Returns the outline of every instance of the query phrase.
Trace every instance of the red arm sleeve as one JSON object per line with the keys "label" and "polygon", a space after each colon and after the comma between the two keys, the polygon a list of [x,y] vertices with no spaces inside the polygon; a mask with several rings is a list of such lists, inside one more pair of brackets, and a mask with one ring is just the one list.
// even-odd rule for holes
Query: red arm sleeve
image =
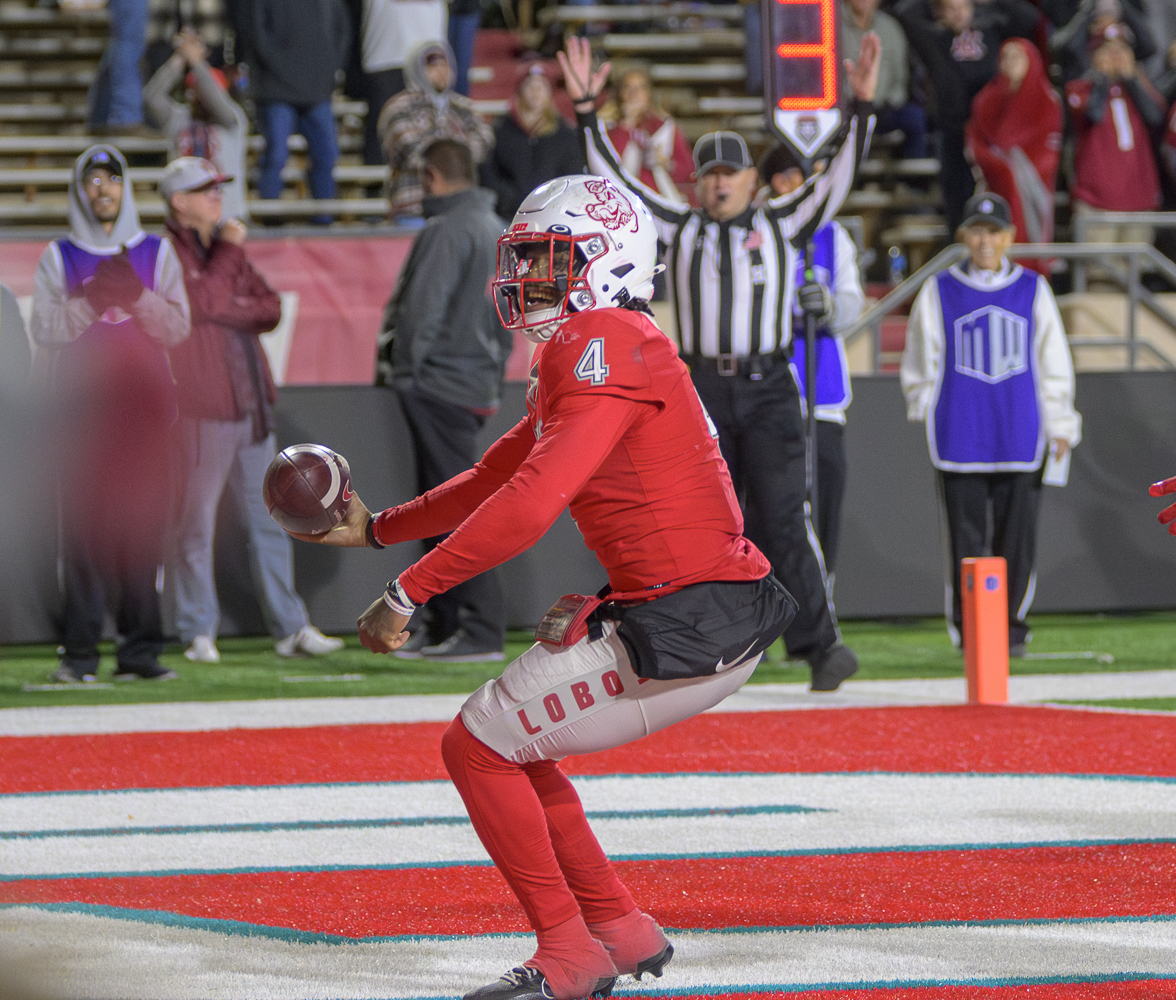
{"label": "red arm sleeve", "polygon": [[534,445],[534,434],[530,418],[524,418],[489,448],[477,465],[415,499],[397,507],[388,509],[374,516],[373,532],[378,543],[386,545],[445,534],[455,529],[483,502],[510,479]]}
{"label": "red arm sleeve", "polygon": [[417,603],[498,565],[531,547],[541,538],[618,443],[625,431],[651,405],[615,395],[567,396],[544,425],[542,436],[513,476],[460,524],[446,540],[398,577],[407,595]]}

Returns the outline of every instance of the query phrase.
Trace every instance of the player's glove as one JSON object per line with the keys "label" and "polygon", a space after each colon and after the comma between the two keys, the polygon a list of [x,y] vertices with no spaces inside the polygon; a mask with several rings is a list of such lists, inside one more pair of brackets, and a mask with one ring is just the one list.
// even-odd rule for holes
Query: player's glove
{"label": "player's glove", "polygon": [[[1149,495],[1154,496],[1163,496],[1176,493],[1176,477],[1172,477],[1153,484],[1149,488]],[[1168,530],[1170,534],[1176,535],[1176,502],[1161,511],[1158,516],[1160,523],[1168,525]]]}
{"label": "player's glove", "polygon": [[103,281],[111,303],[120,307],[129,314],[145,288],[125,254],[105,259],[97,266],[95,273],[95,281]]}
{"label": "player's glove", "polygon": [[822,284],[818,282],[807,282],[800,287],[798,294],[798,300],[803,311],[814,318],[818,326],[826,325],[832,318],[833,312],[833,304],[832,297],[828,289]]}

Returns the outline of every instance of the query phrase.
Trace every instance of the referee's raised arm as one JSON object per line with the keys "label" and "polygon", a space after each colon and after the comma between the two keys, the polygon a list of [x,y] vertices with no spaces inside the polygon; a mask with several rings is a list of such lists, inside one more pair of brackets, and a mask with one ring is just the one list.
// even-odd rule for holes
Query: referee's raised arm
{"label": "referee's raised arm", "polygon": [[590,42],[586,39],[573,36],[568,39],[566,50],[557,53],[568,93],[572,99],[590,173],[608,178],[637,194],[649,209],[654,218],[659,238],[664,243],[669,244],[678,228],[688,219],[691,209],[689,204],[669,199],[644,184],[625,170],[604,126],[596,116],[595,103],[611,69],[611,64],[606,62],[593,72]]}
{"label": "referee's raised arm", "polygon": [[862,38],[858,60],[845,60],[847,76],[854,95],[847,124],[843,127],[841,145],[824,172],[813,174],[806,183],[795,191],[771,200],[765,204],[765,212],[778,223],[785,236],[801,248],[820,227],[832,220],[842,206],[852,187],[858,165],[867,155],[875,121],[872,102],[876,90],[880,63],[881,44],[876,33],[868,32]]}

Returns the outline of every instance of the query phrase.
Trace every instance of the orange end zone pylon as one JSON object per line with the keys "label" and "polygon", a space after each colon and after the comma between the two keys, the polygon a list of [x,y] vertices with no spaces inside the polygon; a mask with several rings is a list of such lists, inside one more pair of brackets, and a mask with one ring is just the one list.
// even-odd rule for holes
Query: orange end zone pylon
{"label": "orange end zone pylon", "polygon": [[1009,659],[1007,574],[1005,558],[1001,557],[965,558],[961,562],[961,585],[964,652],[969,704],[1006,704],[1008,700]]}

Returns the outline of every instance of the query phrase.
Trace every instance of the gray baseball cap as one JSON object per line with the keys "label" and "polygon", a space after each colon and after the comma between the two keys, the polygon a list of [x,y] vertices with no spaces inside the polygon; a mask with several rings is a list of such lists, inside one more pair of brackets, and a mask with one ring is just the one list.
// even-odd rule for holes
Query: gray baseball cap
{"label": "gray baseball cap", "polygon": [[175,193],[195,190],[233,180],[233,176],[223,174],[207,159],[196,157],[181,157],[169,162],[159,183],[159,191],[165,200]]}
{"label": "gray baseball cap", "polygon": [[700,177],[715,167],[725,166],[735,170],[742,170],[753,166],[746,142],[739,134],[729,131],[716,131],[702,136],[695,145],[693,151],[693,158],[696,174]]}

